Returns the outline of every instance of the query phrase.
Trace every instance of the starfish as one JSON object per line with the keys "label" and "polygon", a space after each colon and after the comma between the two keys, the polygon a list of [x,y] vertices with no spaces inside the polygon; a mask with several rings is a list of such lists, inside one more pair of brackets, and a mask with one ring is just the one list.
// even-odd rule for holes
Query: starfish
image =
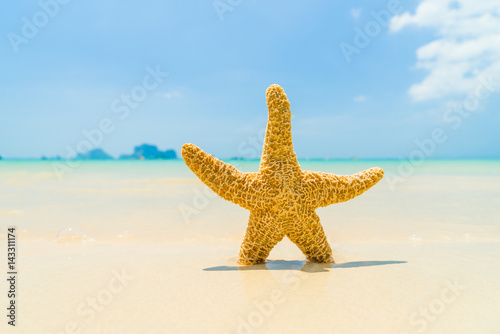
{"label": "starfish", "polygon": [[308,261],[322,263],[333,263],[332,251],[315,210],[333,204],[347,201],[363,193],[377,183],[383,176],[383,170],[376,167],[348,176],[308,171],[302,171],[293,148],[291,129],[291,116],[290,105],[284,90],[278,85],[271,85],[266,92],[266,98],[269,114],[259,171],[244,173],[208,154],[193,144],[183,144],[182,155],[186,164],[200,180],[222,198],[232,202],[250,211],[249,223],[239,252],[238,263],[244,265],[260,264],[265,261],[273,247],[286,236],[304,253]]}

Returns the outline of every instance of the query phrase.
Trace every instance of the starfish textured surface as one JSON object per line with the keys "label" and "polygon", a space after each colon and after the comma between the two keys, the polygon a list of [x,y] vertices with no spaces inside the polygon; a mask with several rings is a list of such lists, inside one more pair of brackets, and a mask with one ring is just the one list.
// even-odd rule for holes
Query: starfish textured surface
{"label": "starfish textured surface", "polygon": [[320,172],[302,171],[293,148],[291,129],[291,118],[290,105],[283,89],[278,85],[272,85],[265,91],[269,115],[260,167],[258,173],[243,173],[231,165],[223,162],[208,154],[193,144],[183,144],[182,155],[186,164],[200,180],[221,197],[251,211],[249,222],[241,247],[238,260],[239,264],[247,265],[263,263],[274,246],[286,236],[299,247],[309,261],[324,263],[333,262],[332,251],[315,210],[320,207],[347,201],[363,193],[377,183],[383,176],[383,170],[376,167],[349,176],[337,175]]}

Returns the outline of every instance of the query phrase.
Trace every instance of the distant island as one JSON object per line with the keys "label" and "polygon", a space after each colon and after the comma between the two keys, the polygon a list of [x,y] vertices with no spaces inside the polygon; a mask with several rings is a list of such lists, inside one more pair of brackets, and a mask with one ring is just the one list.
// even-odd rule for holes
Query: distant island
{"label": "distant island", "polygon": [[[170,159],[176,159],[178,154],[173,150],[160,151],[157,146],[148,144],[144,144],[134,147],[133,154],[123,154],[119,156],[118,160],[156,160],[161,159],[165,160]],[[78,154],[75,158],[77,160],[115,160],[112,156],[100,148],[97,148],[86,152]],[[54,158],[48,158],[43,155],[42,160],[59,160],[62,159],[58,156]]]}
{"label": "distant island", "polygon": [[94,149],[83,154],[78,154],[76,158],[76,159],[81,160],[111,160],[114,158],[108,154],[101,149],[97,148],[99,149]]}
{"label": "distant island", "polygon": [[134,148],[134,152],[130,155],[123,154],[118,158],[121,159],[146,160],[159,159],[176,159],[177,155],[175,151],[171,149],[172,150],[160,151],[155,145],[143,144]]}
{"label": "distant island", "polygon": [[62,159],[59,155],[54,157],[49,157],[43,156],[42,155],[41,160],[62,160]]}
{"label": "distant island", "polygon": [[[178,159],[175,150],[171,149],[163,151],[160,151],[157,146],[149,144],[144,144],[134,147],[133,154],[121,154],[118,159],[119,160],[165,160]],[[68,159],[73,160],[117,160],[112,156],[100,148],[96,148],[83,153],[79,153],[74,157]],[[64,158],[58,155],[57,156],[49,157],[43,155],[38,159],[43,160],[66,160],[69,158]],[[0,160],[3,160],[2,156],[0,156]],[[13,160],[8,158],[7,158],[7,160]],[[33,160],[32,158],[27,160]]]}

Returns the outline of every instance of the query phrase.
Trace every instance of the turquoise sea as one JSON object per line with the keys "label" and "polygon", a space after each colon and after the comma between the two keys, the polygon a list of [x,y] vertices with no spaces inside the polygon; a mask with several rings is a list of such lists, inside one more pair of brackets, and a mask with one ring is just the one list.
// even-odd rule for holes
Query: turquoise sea
{"label": "turquoise sea", "polygon": [[[353,160],[343,159],[341,160],[298,160],[303,170],[315,170],[340,174],[350,174],[374,166],[380,167],[390,174],[404,174],[411,170],[416,174],[474,175],[500,175],[500,160],[493,159],[475,160],[444,159],[438,160],[431,159],[420,162],[411,162],[407,160],[385,159]],[[145,161],[131,160],[113,160],[79,161],[77,167],[73,168],[67,166],[72,170],[67,174],[78,173],[98,173],[95,175],[110,173],[114,175],[117,171],[128,175],[145,176],[151,176],[163,178],[195,177],[180,158],[173,160],[149,160]],[[39,173],[53,173],[56,178],[55,170],[59,164],[66,166],[65,160],[50,161],[46,160],[0,160],[0,177],[5,178],[12,172]],[[223,160],[246,172],[253,172],[258,171],[260,160]]]}

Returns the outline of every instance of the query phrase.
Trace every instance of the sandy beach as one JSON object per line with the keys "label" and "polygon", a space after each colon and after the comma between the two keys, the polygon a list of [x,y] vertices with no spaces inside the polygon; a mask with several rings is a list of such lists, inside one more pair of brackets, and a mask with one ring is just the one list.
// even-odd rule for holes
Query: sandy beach
{"label": "sandy beach", "polygon": [[41,0],[1,2],[0,32],[3,38],[0,74],[0,334],[500,334],[500,1],[483,0],[353,1],[93,1]]}
{"label": "sandy beach", "polygon": [[[334,252],[335,264],[306,263],[304,255],[286,238],[272,251],[266,265],[236,266],[236,257],[249,218],[246,210],[214,196],[180,161],[94,162],[83,163],[59,181],[52,171],[51,162],[27,162],[1,161],[0,166],[0,206],[2,258],[6,258],[6,228],[16,226],[18,250],[17,315],[16,332],[21,333],[423,333],[497,333],[500,329],[500,270],[497,264],[500,247],[500,161],[428,161],[411,175],[394,181],[401,163],[395,161],[301,161],[302,169],[348,174],[376,165],[386,170],[386,177],[375,187],[356,199],[317,211]],[[257,170],[258,162],[232,162],[244,171]],[[8,289],[7,280],[1,280],[2,296]],[[1,321],[0,332],[8,332],[6,321]],[[4,296],[2,308],[8,307]]]}

